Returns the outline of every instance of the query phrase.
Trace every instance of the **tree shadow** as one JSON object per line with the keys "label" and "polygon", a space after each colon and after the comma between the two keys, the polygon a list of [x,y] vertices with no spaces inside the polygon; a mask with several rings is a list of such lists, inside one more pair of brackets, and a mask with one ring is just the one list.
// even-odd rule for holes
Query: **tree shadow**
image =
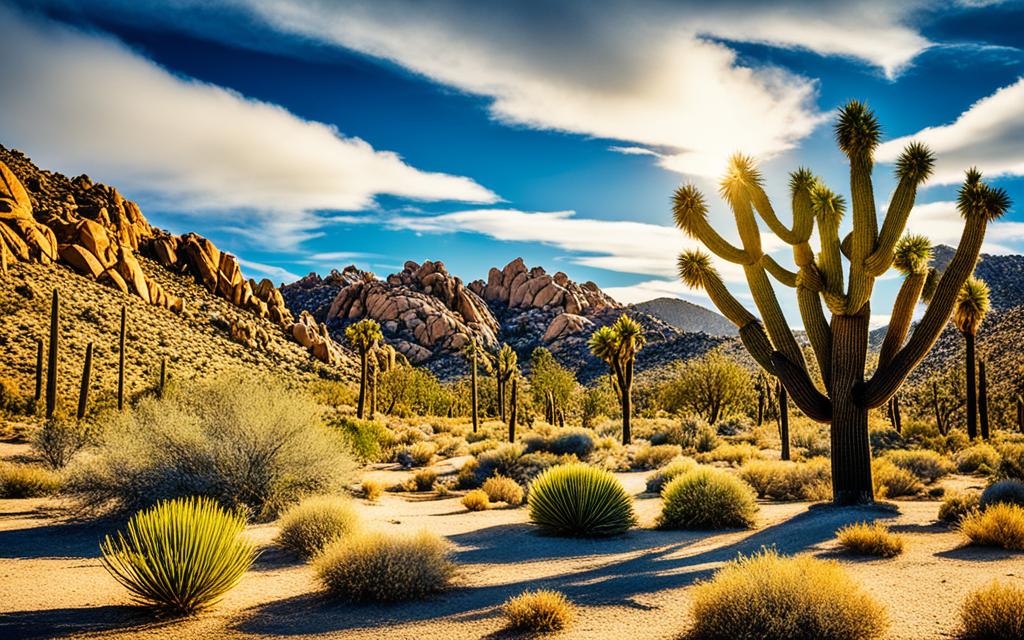
{"label": "tree shadow", "polygon": [[[457,587],[440,596],[421,601],[383,605],[353,605],[333,603],[323,594],[305,594],[252,607],[241,614],[233,628],[243,632],[264,635],[295,635],[328,633],[360,628],[383,628],[447,617],[461,621],[493,616],[504,601],[526,589],[548,588],[557,590],[584,607],[607,605],[645,608],[636,599],[645,594],[691,586],[695,581],[709,577],[723,563],[771,547],[786,555],[800,552],[833,538],[838,528],[856,522],[896,516],[892,508],[813,506],[806,511],[762,529],[740,533],[743,537],[733,541],[738,532],[692,532],[639,530],[627,536],[606,540],[553,539],[538,535],[528,524],[503,525],[451,537],[465,550],[456,553],[455,559],[462,564],[484,563],[513,565],[576,556],[607,555],[609,561],[577,571],[570,571],[540,579],[519,579],[495,585]],[[727,537],[728,543],[708,548],[717,537]]]}
{"label": "tree shadow", "polygon": [[169,624],[173,624],[173,620],[154,622],[151,615],[138,607],[109,605],[96,607],[74,607],[0,613],[0,637],[11,640],[41,640],[55,638],[62,638],[77,634],[132,630],[155,629]]}
{"label": "tree shadow", "polygon": [[280,570],[288,567],[297,566],[304,564],[304,560],[294,552],[280,547],[274,544],[262,546],[259,550],[259,555],[250,568],[250,570],[259,572]]}
{"label": "tree shadow", "polygon": [[965,544],[949,550],[938,552],[934,554],[937,557],[961,560],[981,562],[990,562],[1006,560],[1016,558],[1020,558],[1024,559],[1024,552],[1007,550],[997,547],[984,547]]}
{"label": "tree shadow", "polygon": [[0,558],[40,558],[63,557],[96,558],[100,556],[100,542],[111,529],[111,523],[68,521],[17,529],[0,530]]}

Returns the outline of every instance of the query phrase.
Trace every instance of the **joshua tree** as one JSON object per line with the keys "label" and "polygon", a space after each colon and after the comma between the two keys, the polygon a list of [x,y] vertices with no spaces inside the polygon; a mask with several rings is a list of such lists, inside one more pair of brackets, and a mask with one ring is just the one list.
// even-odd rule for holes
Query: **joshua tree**
{"label": "joshua tree", "polygon": [[631,391],[636,353],[642,349],[646,342],[642,327],[634,320],[623,313],[613,325],[599,328],[591,336],[589,345],[593,354],[608,364],[614,376],[614,381],[618,389],[622,410],[623,432],[622,442],[625,446],[631,443]]}
{"label": "joshua tree", "polygon": [[369,356],[376,345],[383,337],[379,323],[369,318],[365,318],[346,328],[345,333],[347,339],[360,355],[360,383],[357,410],[357,417],[362,420],[364,413],[368,380]]}
{"label": "joshua tree", "polygon": [[496,357],[496,364],[495,368],[496,374],[497,392],[499,408],[499,416],[503,423],[506,419],[506,400],[505,396],[507,385],[517,369],[518,363],[518,358],[516,352],[507,344],[503,344]]}
{"label": "joshua tree", "polygon": [[988,403],[987,388],[986,369],[985,360],[981,359],[978,363],[978,413],[980,430],[982,439],[987,441],[989,437]]}
{"label": "joshua tree", "polygon": [[[709,223],[704,196],[692,185],[679,188],[673,196],[675,224],[724,260],[741,266],[761,319],[753,315],[729,292],[707,253],[697,250],[685,251],[679,258],[680,276],[688,286],[703,288],[721,312],[738,327],[744,346],[761,366],[781,380],[795,404],[812,419],[831,424],[833,493],[836,504],[855,504],[874,500],[867,422],[869,409],[883,406],[930,349],[953,312],[958,292],[973,270],[988,222],[1004,213],[1010,204],[1007,194],[982,182],[980,173],[972,169],[959,193],[958,207],[966,222],[957,251],[938,283],[923,317],[907,340],[912,314],[927,280],[928,242],[918,237],[900,238],[913,205],[917,188],[932,172],[933,155],[923,144],[911,143],[896,162],[898,183],[879,230],[871,177],[874,150],[880,140],[880,126],[866,105],[853,101],[842,107],[835,131],[839,147],[849,159],[852,202],[852,232],[841,242],[838,230],[846,203],[809,170],[801,169],[791,175],[793,226],[782,224],[765,194],[759,172],[750,158],[735,155],[720,190],[734,213],[742,246],[736,246],[722,237]],[[905,273],[874,375],[864,379],[873,281],[894,265]],[[795,290],[799,309],[823,380],[820,387],[811,379],[804,356],[779,306],[769,275]],[[788,270],[762,251],[758,214],[775,234],[792,247],[796,271]],[[816,221],[821,245],[816,255],[809,242]],[[843,274],[843,256],[849,261],[848,275]],[[831,313],[831,322],[826,318],[822,301]]]}
{"label": "joshua tree", "polygon": [[93,348],[93,343],[89,342],[87,346],[80,386],[79,400],[76,415],[77,420],[82,420],[85,416],[87,408],[88,398],[90,388]]}
{"label": "joshua tree", "polygon": [[[973,440],[978,436],[977,419],[976,356],[975,342],[977,331],[989,308],[989,288],[982,280],[970,277],[963,284],[956,299],[956,305],[953,317],[954,324],[964,337],[966,345],[966,393],[967,415],[967,431],[969,438]],[[986,439],[988,434],[982,434]]]}
{"label": "joshua tree", "polygon": [[517,422],[518,412],[518,371],[514,371],[511,377],[511,390],[510,397],[509,420],[508,424],[509,432],[509,443],[515,442]]}
{"label": "joshua tree", "polygon": [[490,362],[487,353],[475,337],[471,337],[464,350],[464,354],[470,364],[471,376],[471,403],[472,429],[473,433],[477,432],[479,424],[478,391],[478,366],[482,364],[489,373],[490,369]]}
{"label": "joshua tree", "polygon": [[782,460],[790,461],[790,443],[789,424],[788,401],[788,395],[785,388],[781,382],[777,382],[778,414],[779,430],[781,449],[780,456]]}
{"label": "joshua tree", "polygon": [[47,371],[46,394],[46,419],[53,418],[56,408],[57,396],[57,384],[59,341],[59,295],[57,289],[53,289],[52,298]]}

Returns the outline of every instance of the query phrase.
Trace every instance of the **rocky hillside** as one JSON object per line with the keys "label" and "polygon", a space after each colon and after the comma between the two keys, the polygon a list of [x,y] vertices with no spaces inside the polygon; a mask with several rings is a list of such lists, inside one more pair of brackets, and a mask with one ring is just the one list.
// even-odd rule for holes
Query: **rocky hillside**
{"label": "rocky hillside", "polygon": [[724,317],[715,312],[682,299],[663,297],[632,305],[631,309],[650,315],[684,332],[703,333],[714,336],[738,336],[738,331],[734,325]]}
{"label": "rocky hillside", "polygon": [[588,353],[587,340],[595,328],[614,322],[622,313],[630,311],[646,328],[649,344],[638,364],[639,369],[657,367],[671,361],[702,353],[722,342],[722,338],[683,332],[651,315],[624,307],[602,292],[594,282],[576,283],[561,272],[550,275],[541,267],[528,268],[520,257],[501,268],[491,268],[486,281],[478,280],[465,284],[439,261],[407,262],[402,271],[382,279],[351,266],[323,277],[313,274],[282,288],[284,299],[292,314],[305,314],[326,325],[330,334],[340,341],[347,324],[368,316],[380,322],[387,342],[414,363],[424,365],[445,378],[461,374],[467,369],[460,353],[472,338],[492,350],[502,342],[512,345],[525,363],[532,350],[540,345],[550,349],[563,364],[575,370],[584,382],[606,372],[603,364]]}

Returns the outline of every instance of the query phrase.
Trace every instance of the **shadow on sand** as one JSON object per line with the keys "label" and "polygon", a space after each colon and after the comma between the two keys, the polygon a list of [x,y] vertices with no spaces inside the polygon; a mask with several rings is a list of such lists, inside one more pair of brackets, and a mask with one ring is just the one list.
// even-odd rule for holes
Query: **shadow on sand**
{"label": "shadow on sand", "polygon": [[174,623],[173,619],[155,624],[150,616],[138,608],[125,606],[101,606],[95,607],[65,608],[7,613],[0,614],[0,638],[15,640],[40,640],[66,637],[74,634],[97,633],[116,630],[121,631],[151,629]]}

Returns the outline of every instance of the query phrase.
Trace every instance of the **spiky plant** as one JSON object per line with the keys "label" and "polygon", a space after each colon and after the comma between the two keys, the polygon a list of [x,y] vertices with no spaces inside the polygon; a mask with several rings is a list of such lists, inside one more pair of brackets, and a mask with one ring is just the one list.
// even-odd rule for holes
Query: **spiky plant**
{"label": "spiky plant", "polygon": [[[721,312],[738,327],[744,345],[759,364],[782,381],[795,404],[811,419],[831,424],[834,500],[841,505],[873,501],[867,418],[869,409],[884,406],[930,349],[953,312],[959,290],[973,271],[988,222],[1004,214],[1010,203],[1006,191],[988,186],[976,170],[969,171],[957,203],[966,224],[954,258],[934,285],[925,314],[908,339],[912,312],[928,282],[925,241],[912,237],[900,242],[919,185],[931,174],[934,157],[921,143],[908,145],[896,164],[898,182],[879,230],[871,177],[873,154],[881,132],[873,113],[859,102],[849,102],[840,112],[836,130],[837,143],[849,160],[853,231],[841,242],[838,230],[847,204],[808,169],[800,169],[791,175],[793,226],[786,226],[777,216],[763,188],[761,176],[751,159],[735,155],[720,190],[735,215],[741,246],[725,240],[711,225],[704,196],[691,184],[677,189],[672,206],[676,224],[722,259],[741,266],[761,318],[751,313],[729,292],[707,253],[689,250],[679,257],[679,275],[686,284],[705,290]],[[905,272],[877,368],[870,378],[864,379],[873,282],[894,264]],[[769,276],[795,289],[799,310],[822,377],[821,388],[811,379],[803,354],[783,314]],[[796,271],[785,268],[762,250],[758,215],[778,237],[792,246]],[[821,245],[816,253],[809,242],[816,222]],[[847,275],[843,270],[843,256],[850,262]],[[822,302],[832,316],[828,320]]]}
{"label": "spiky plant", "polygon": [[580,463],[552,467],[536,478],[531,486],[528,499],[530,520],[548,532],[557,535],[575,537],[602,537],[622,534],[636,523],[632,500],[621,484],[610,472]]}
{"label": "spiky plant", "polygon": [[379,341],[384,340],[379,323],[369,318],[365,318],[345,328],[345,337],[360,355],[360,383],[357,407],[357,418],[363,419],[365,410],[367,386],[368,382],[369,355]]}
{"label": "spiky plant", "polygon": [[646,345],[646,339],[641,325],[624,313],[611,325],[598,328],[591,336],[589,344],[592,353],[607,364],[614,376],[614,380],[619,392],[619,398],[621,403],[623,424],[622,441],[625,446],[631,443],[631,389],[633,381],[636,354]]}
{"label": "spiky plant", "polygon": [[136,514],[129,520],[126,532],[118,532],[115,537],[107,536],[101,544],[102,562],[113,577],[131,592],[134,601],[163,613],[189,614],[213,605],[240,580],[257,556],[254,546],[241,535],[246,522],[241,515],[227,512],[209,498],[185,498],[162,502]]}
{"label": "spiky plant", "polygon": [[975,439],[978,434],[977,390],[976,375],[976,334],[990,306],[989,297],[989,288],[985,282],[971,276],[964,283],[956,299],[956,305],[953,315],[953,322],[965,339],[966,349],[965,365],[966,375],[967,432],[970,439]]}
{"label": "spiky plant", "polygon": [[507,386],[518,366],[518,356],[514,349],[508,344],[503,344],[495,358],[495,369],[500,419],[503,423],[506,419],[506,392]]}

